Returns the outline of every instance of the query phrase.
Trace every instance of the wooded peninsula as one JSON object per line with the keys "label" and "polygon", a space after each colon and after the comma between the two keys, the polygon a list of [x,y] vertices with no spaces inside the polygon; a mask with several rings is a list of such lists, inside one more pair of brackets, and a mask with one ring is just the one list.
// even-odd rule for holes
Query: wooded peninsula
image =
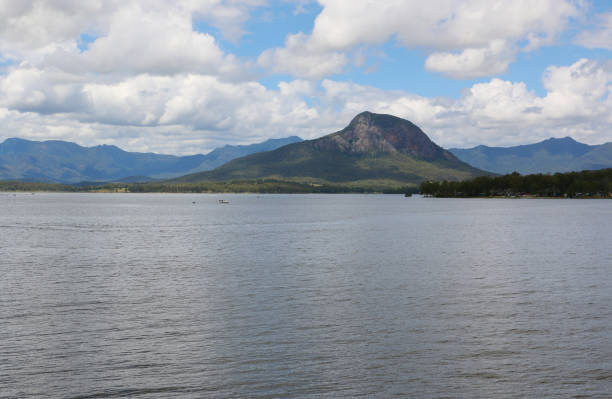
{"label": "wooded peninsula", "polygon": [[436,197],[550,197],[573,198],[612,198],[612,168],[598,170],[588,170],[577,172],[521,175],[516,172],[502,176],[483,176],[463,181],[425,181],[420,184],[420,194]]}

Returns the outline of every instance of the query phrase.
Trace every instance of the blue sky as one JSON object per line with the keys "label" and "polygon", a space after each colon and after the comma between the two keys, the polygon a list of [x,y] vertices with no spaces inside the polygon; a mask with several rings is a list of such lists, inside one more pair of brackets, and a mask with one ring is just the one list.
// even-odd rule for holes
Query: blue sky
{"label": "blue sky", "polygon": [[[340,73],[331,75],[334,79],[347,80],[360,84],[369,85],[388,90],[403,90],[426,97],[441,96],[457,98],[465,87],[488,80],[490,76],[474,79],[449,79],[439,74],[430,72],[423,68],[427,54],[427,48],[415,49],[405,48],[392,37],[381,45],[368,49],[372,59],[363,67],[347,67]],[[312,32],[315,18],[323,10],[319,3],[310,3],[299,13],[295,13],[296,5],[288,2],[278,2],[274,7],[257,9],[245,25],[246,35],[239,41],[231,41],[224,38],[219,31],[205,21],[194,21],[194,29],[203,32],[214,32],[223,48],[241,57],[254,59],[266,49],[283,46],[286,36],[300,32],[308,33]],[[612,11],[612,3],[604,0],[592,1],[585,9],[584,15],[571,21],[567,28],[554,43],[531,52],[518,54],[516,61],[511,64],[507,71],[493,76],[508,80],[524,82],[539,95],[544,95],[545,91],[542,85],[542,75],[549,65],[568,65],[582,58],[606,60],[611,58],[612,53],[611,49],[591,48],[576,45],[572,42],[576,33],[589,28],[595,16],[599,14]],[[278,75],[274,74],[259,80],[268,87],[273,88],[281,81],[289,79],[287,74]]]}
{"label": "blue sky", "polygon": [[356,113],[367,110],[394,114],[417,123],[433,140],[446,147],[525,144],[553,137],[569,136],[591,144],[612,141],[612,3],[608,1],[568,0],[461,0],[432,0],[425,3],[399,0],[360,2],[345,0],[206,0],[182,1],[152,0],[108,1],[98,4],[76,1],[8,1],[0,20],[0,139],[16,136],[35,140],[62,139],[85,145],[114,144],[128,150],[183,154],[206,152],[224,144],[245,144],[293,134],[312,139],[344,127]]}

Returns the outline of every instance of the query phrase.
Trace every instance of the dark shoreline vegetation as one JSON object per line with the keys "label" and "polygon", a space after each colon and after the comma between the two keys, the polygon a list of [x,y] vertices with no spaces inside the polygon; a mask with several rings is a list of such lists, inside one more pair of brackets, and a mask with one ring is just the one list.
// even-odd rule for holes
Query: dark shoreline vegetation
{"label": "dark shoreline vegetation", "polygon": [[209,181],[193,183],[173,182],[121,183],[83,183],[72,185],[36,182],[8,181],[0,181],[0,191],[11,192],[45,191],[52,192],[77,192],[100,193],[109,192],[124,193],[349,193],[420,194],[436,197],[539,197],[566,198],[612,198],[612,168],[602,170],[547,174],[521,175],[517,172],[502,176],[484,176],[462,181],[424,181],[419,186],[377,181],[344,183],[317,183],[270,179],[219,181]]}
{"label": "dark shoreline vegetation", "polygon": [[491,177],[483,176],[468,180],[456,182],[444,181],[440,182],[428,181],[422,182],[420,186],[420,193],[427,196],[452,198],[459,197],[541,197],[564,198],[612,198],[612,168],[598,170],[587,170],[579,172],[573,172],[549,174],[533,174],[523,176],[516,172],[502,176]]}
{"label": "dark shoreline vegetation", "polygon": [[15,192],[33,192],[37,191],[60,192],[114,192],[137,193],[374,193],[393,194],[418,193],[418,186],[406,184],[406,185],[373,182],[335,183],[310,183],[271,179],[259,179],[257,180],[210,181],[193,183],[171,182],[123,183],[83,183],[71,185],[52,183],[12,181],[0,181],[0,191]]}

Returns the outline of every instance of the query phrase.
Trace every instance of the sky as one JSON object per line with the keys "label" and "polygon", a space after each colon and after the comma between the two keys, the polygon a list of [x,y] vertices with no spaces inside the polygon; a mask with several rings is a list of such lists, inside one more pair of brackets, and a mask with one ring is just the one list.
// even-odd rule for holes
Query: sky
{"label": "sky", "polygon": [[606,0],[207,0],[0,0],[0,141],[13,136],[33,140],[67,140],[86,146],[112,144],[129,151],[181,154],[205,153],[224,144],[247,144],[294,135],[310,140],[342,129],[361,111],[392,114],[415,122],[433,140],[443,147],[508,146],[533,143],[552,137],[570,137],[592,145],[612,141],[612,1]]}

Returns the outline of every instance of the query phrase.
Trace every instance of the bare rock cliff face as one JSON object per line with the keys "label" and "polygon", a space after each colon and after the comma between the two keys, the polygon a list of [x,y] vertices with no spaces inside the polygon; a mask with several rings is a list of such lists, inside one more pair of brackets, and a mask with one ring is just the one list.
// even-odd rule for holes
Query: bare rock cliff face
{"label": "bare rock cliff face", "polygon": [[329,150],[357,154],[369,154],[373,155],[401,153],[425,160],[440,160],[444,159],[451,160],[456,159],[452,154],[433,143],[422,130],[409,121],[390,115],[363,112],[355,117],[347,127],[336,133],[321,138],[313,142],[314,147],[321,150]]}

